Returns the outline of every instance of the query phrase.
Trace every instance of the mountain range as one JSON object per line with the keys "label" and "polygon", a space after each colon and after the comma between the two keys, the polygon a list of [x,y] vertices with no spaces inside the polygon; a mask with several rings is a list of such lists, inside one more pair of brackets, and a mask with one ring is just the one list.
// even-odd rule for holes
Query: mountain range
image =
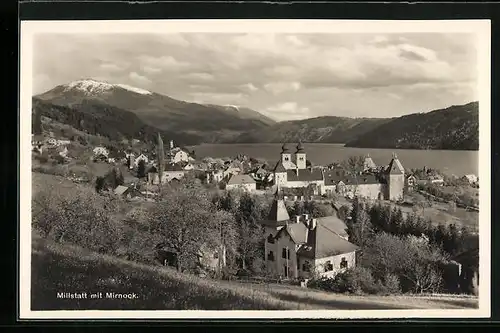
{"label": "mountain range", "polygon": [[438,149],[478,149],[478,102],[473,103],[425,113],[413,114],[396,118],[355,118],[328,116],[292,121],[278,122],[254,110],[242,106],[193,103],[179,100],[157,93],[121,84],[114,84],[90,79],[80,80],[57,86],[49,91],[33,97],[33,112],[40,111],[43,116],[68,124],[78,129],[106,136],[115,139],[124,137],[154,140],[154,133],[159,132],[181,144],[192,145],[203,143],[254,143],[293,142],[344,143],[351,147]]}

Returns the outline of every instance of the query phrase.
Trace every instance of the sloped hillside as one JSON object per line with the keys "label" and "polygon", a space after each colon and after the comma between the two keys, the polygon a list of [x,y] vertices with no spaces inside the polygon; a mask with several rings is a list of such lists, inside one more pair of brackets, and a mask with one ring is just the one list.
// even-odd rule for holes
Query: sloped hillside
{"label": "sloped hillside", "polygon": [[49,118],[61,123],[69,125],[78,130],[84,131],[93,135],[97,134],[108,138],[111,140],[120,140],[124,138],[130,139],[134,138],[149,142],[155,142],[158,131],[164,136],[174,140],[180,144],[198,144],[203,140],[198,136],[181,132],[166,131],[162,131],[152,126],[146,124],[132,112],[96,102],[89,102],[83,101],[79,104],[72,104],[70,107],[57,105],[36,98],[32,98],[32,112],[40,112],[42,116]]}
{"label": "sloped hillside", "polygon": [[478,102],[473,102],[464,105],[452,106],[448,108],[425,113],[413,114],[393,119],[390,121],[348,142],[346,146],[350,147],[369,148],[389,148],[412,149],[439,149],[462,150],[479,150],[479,121]]}
{"label": "sloped hillside", "polygon": [[[411,296],[355,296],[330,293],[277,284],[257,284],[210,280],[180,273],[161,266],[150,266],[92,252],[76,246],[58,244],[45,240],[34,234],[32,248],[31,306],[33,310],[176,310],[326,310],[340,309],[344,310],[369,309],[456,309],[477,307],[477,298],[444,296],[427,297]],[[57,293],[87,292],[87,299],[57,299]],[[127,294],[132,295],[132,299],[106,298],[106,293]],[[103,298],[90,299],[90,292],[103,292]]]}

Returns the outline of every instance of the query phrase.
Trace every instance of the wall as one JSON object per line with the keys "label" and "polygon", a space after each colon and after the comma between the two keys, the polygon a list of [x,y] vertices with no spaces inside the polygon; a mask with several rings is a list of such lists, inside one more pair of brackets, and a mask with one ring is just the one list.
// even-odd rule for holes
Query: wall
{"label": "wall", "polygon": [[[352,268],[356,266],[356,252],[350,252],[345,254],[312,260],[307,258],[299,257],[300,270],[299,271],[299,276],[305,278],[311,278],[315,275],[313,271],[313,268],[317,276],[332,278],[337,274],[345,270],[340,268],[340,264],[343,257],[347,260],[348,264],[347,268]],[[304,262],[310,262],[311,272],[306,272],[302,270]],[[333,270],[331,271],[325,272],[325,265],[328,260],[333,264]]]}
{"label": "wall", "polygon": [[360,196],[369,198],[374,199],[379,199],[379,193],[383,199],[384,198],[385,186],[384,184],[362,184],[357,186],[357,194]]}
{"label": "wall", "polygon": [[250,183],[252,184],[234,184],[226,185],[226,189],[228,190],[240,188],[250,192],[252,192],[256,190],[256,184],[254,183]]}
{"label": "wall", "polygon": [[389,185],[388,183],[389,200],[397,200],[402,199],[405,183],[404,175],[389,175]]}
{"label": "wall", "polygon": [[276,185],[283,186],[287,185],[287,174],[285,173],[276,173],[275,175],[274,184]]}
{"label": "wall", "polygon": [[294,156],[296,156],[296,165],[298,169],[306,169],[306,154],[304,153],[298,153]]}
{"label": "wall", "polygon": [[163,176],[164,181],[168,182],[172,180],[174,178],[180,179],[184,177],[184,172],[180,171],[165,171],[162,176]]}
{"label": "wall", "polygon": [[[285,258],[282,258],[282,249],[288,247],[290,253],[290,257],[288,261],[289,274],[289,278],[298,278],[297,264],[296,247],[294,242],[293,242],[288,234],[284,234],[272,244],[267,242],[267,238],[271,232],[273,232],[271,228],[266,228],[266,243],[265,247],[266,251],[265,257],[266,267],[269,273],[276,276],[281,275],[284,279],[285,275],[284,266],[287,262]],[[269,251],[274,251],[274,261],[268,261],[268,255]],[[273,235],[276,235],[277,231],[275,229]]]}
{"label": "wall", "polygon": [[176,163],[183,161],[188,161],[188,155],[187,153],[183,151],[180,151],[176,153],[173,158],[173,162]]}

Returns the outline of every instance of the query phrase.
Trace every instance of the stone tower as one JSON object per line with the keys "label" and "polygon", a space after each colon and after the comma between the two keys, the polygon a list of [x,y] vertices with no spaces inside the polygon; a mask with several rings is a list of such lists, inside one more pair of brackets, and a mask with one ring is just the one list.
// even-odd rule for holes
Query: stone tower
{"label": "stone tower", "polygon": [[290,220],[290,217],[288,213],[283,199],[279,189],[278,189],[275,194],[269,213],[266,219],[261,222],[265,230],[265,248],[264,246],[265,254],[265,265],[268,272],[272,274],[277,274],[281,266],[280,264],[281,248],[278,241],[275,237],[279,231],[287,226]]}
{"label": "stone tower", "polygon": [[276,165],[273,171],[274,175],[274,185],[276,185],[277,189],[279,189],[287,184],[287,171],[283,164],[282,160],[280,160]]}
{"label": "stone tower", "polygon": [[281,162],[285,169],[291,164],[291,154],[286,145],[286,143],[285,142],[282,146],[281,157]]}
{"label": "stone tower", "polygon": [[303,147],[301,142],[299,141],[295,155],[296,159],[296,165],[297,169],[306,169],[306,154]]}
{"label": "stone tower", "polygon": [[388,199],[391,200],[396,201],[403,198],[403,194],[405,183],[405,172],[403,167],[396,154],[394,153],[392,159],[389,164],[387,171],[387,179],[388,195]]}

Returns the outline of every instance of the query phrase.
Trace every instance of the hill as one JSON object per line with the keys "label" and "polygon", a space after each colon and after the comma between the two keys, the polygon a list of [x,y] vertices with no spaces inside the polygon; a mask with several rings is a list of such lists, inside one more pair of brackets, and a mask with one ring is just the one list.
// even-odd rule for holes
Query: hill
{"label": "hill", "polygon": [[184,133],[200,137],[202,142],[214,142],[222,138],[232,137],[243,131],[253,130],[269,126],[273,121],[257,112],[247,108],[243,109],[213,105],[205,105],[177,100],[167,96],[141,89],[120,84],[113,84],[89,79],[71,82],[67,84],[57,86],[50,90],[34,97],[55,105],[69,107],[78,106],[84,104],[90,107],[95,105],[96,109],[102,109],[102,106],[132,112],[147,125],[155,127],[165,131]]}
{"label": "hill", "polygon": [[68,125],[78,130],[94,135],[100,135],[108,138],[111,140],[118,141],[124,138],[131,139],[133,138],[142,140],[146,142],[155,142],[158,131],[162,134],[164,138],[172,139],[180,144],[197,144],[202,141],[202,137],[192,134],[164,130],[162,131],[157,128],[146,124],[135,114],[129,111],[114,107],[95,101],[88,101],[84,100],[79,103],[74,103],[67,106],[63,106],[51,103],[35,97],[32,100],[32,113],[40,112],[41,116],[48,118],[60,123]]}
{"label": "hill", "polygon": [[439,149],[462,150],[479,150],[479,121],[478,102],[472,102],[464,105],[456,105],[443,109],[436,110],[426,113],[412,114],[393,119],[347,142],[346,147],[369,148],[388,148],[411,149]]}
{"label": "hill", "polygon": [[[477,298],[456,296],[355,296],[329,293],[285,285],[244,283],[204,279],[191,275],[183,274],[161,266],[149,266],[89,251],[77,246],[59,244],[42,239],[34,233],[32,241],[31,306],[32,310],[174,310],[294,310],[343,309],[456,309],[477,307]],[[88,299],[57,299],[57,292],[88,292]],[[135,294],[136,298],[130,299],[106,298],[106,293]],[[90,292],[103,291],[103,298],[90,300]]]}
{"label": "hill", "polygon": [[390,121],[390,119],[372,118],[353,118],[329,116],[319,117],[301,120],[280,122],[268,127],[243,133],[232,141],[235,143],[271,143],[296,142],[300,140],[304,142],[317,143],[344,143],[354,139],[376,128],[381,125]]}

